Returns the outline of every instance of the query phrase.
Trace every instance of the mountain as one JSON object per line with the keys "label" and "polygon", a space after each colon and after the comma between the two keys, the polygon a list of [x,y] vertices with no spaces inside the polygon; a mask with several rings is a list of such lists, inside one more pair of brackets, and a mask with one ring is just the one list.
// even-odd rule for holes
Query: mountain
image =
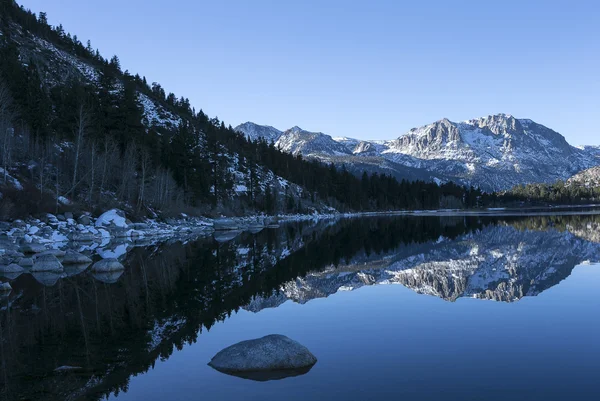
{"label": "mountain", "polygon": [[[393,171],[393,175],[411,178],[445,181],[451,180],[464,185],[472,185],[488,191],[499,191],[509,189],[519,184],[536,183],[549,183],[567,179],[578,172],[600,164],[600,148],[593,147],[577,148],[570,145],[562,135],[529,119],[518,119],[508,114],[498,114],[457,123],[445,119],[411,130],[395,140],[385,141],[364,141],[344,137],[332,138],[326,135],[297,137],[293,136],[286,138],[283,150],[302,154],[308,157],[323,159],[348,166],[363,163],[362,158],[380,158],[378,163],[381,168]],[[346,147],[347,153],[333,148],[330,139]],[[345,157],[332,160],[333,155]]]}
{"label": "mountain", "polygon": [[276,129],[270,126],[264,126],[252,123],[253,122],[246,122],[236,127],[235,131],[243,133],[248,139],[255,141],[259,139],[264,139],[269,143],[276,142],[283,133],[283,132]]}
{"label": "mountain", "polygon": [[587,188],[600,188],[600,165],[592,168],[585,170],[573,176],[567,180],[566,184],[569,186],[573,185],[586,187]]}
{"label": "mountain", "polygon": [[331,136],[318,132],[312,132],[304,130],[296,126],[283,132],[269,126],[265,126],[247,122],[236,127],[235,131],[240,132],[250,139],[255,140],[262,138],[268,142],[274,142],[276,147],[285,152],[295,155],[301,154],[307,157],[329,155],[327,156],[350,155],[353,153],[343,144],[334,140]]}
{"label": "mountain", "polygon": [[583,146],[577,147],[582,150],[586,153],[595,158],[600,160],[600,146],[595,146],[585,145],[587,146]]}

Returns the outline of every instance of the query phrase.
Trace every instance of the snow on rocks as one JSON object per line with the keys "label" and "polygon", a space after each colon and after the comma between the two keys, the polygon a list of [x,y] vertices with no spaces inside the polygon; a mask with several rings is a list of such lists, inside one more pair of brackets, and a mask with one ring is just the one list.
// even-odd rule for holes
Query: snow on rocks
{"label": "snow on rocks", "polygon": [[112,209],[102,214],[96,221],[95,226],[100,227],[113,226],[123,228],[127,228],[128,226],[126,222],[125,214],[123,211],[116,209]]}

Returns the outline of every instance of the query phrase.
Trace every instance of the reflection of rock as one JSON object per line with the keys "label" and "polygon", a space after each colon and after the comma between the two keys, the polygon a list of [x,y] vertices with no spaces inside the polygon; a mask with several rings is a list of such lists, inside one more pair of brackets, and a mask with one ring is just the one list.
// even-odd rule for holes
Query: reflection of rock
{"label": "reflection of rock", "polygon": [[64,271],[67,277],[70,277],[75,276],[83,272],[89,267],[91,263],[84,263],[82,264],[71,264],[67,265],[64,267]]}
{"label": "reflection of rock", "polygon": [[124,270],[116,270],[118,271],[98,272],[93,272],[92,275],[95,279],[104,283],[111,284],[116,283],[120,277],[124,272]]}
{"label": "reflection of rock", "polygon": [[103,259],[97,262],[92,266],[92,270],[96,272],[110,272],[122,270],[125,268],[117,259],[111,258]]}
{"label": "reflection of rock", "polygon": [[63,267],[59,260],[52,254],[46,254],[35,258],[33,266],[31,269],[32,272],[58,272],[63,270]]}
{"label": "reflection of rock", "polygon": [[41,284],[47,287],[53,287],[62,276],[62,274],[57,272],[49,271],[41,271],[32,273],[32,276]]}
{"label": "reflection of rock", "polygon": [[308,372],[317,361],[316,357],[305,347],[297,342],[282,335],[270,335],[257,339],[243,341],[226,348],[215,355],[208,364],[212,367],[222,372],[254,380],[271,380],[294,376]]}
{"label": "reflection of rock", "polygon": [[232,240],[242,233],[242,231],[238,230],[234,230],[230,231],[218,231],[214,233],[214,239],[218,242],[224,243]]}
{"label": "reflection of rock", "polygon": [[67,251],[63,259],[63,265],[72,264],[88,264],[92,262],[92,260],[88,257],[84,255],[74,251],[68,250],[70,251]]}

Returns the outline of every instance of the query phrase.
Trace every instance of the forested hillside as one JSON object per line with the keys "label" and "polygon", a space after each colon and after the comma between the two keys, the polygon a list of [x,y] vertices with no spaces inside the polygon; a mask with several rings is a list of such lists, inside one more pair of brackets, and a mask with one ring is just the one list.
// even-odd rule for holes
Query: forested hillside
{"label": "forested hillside", "polygon": [[0,218],[5,219],[68,208],[83,208],[100,211],[117,205],[139,215],[176,214],[181,212],[209,215],[240,215],[254,213],[312,213],[316,211],[353,211],[476,206],[482,194],[477,189],[468,190],[450,183],[439,186],[434,183],[400,181],[383,174],[352,174],[343,167],[336,167],[283,152],[264,139],[252,140],[237,132],[216,117],[209,117],[201,110],[196,110],[185,97],[168,92],[158,82],[149,83],[145,77],[122,69],[117,55],[106,59],[89,41],[84,43],[61,26],[50,26],[45,12],[36,14],[19,6],[12,0],[0,0],[0,149],[1,183]]}

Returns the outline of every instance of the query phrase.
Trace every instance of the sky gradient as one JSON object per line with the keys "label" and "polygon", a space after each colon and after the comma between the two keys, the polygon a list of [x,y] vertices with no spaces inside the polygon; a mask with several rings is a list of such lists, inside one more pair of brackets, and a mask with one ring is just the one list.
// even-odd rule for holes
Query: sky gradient
{"label": "sky gradient", "polygon": [[296,125],[312,131],[364,139],[391,139],[410,129],[444,118],[459,121],[501,112],[532,119],[563,134],[571,144],[600,144],[600,23],[600,5],[593,1],[407,1],[270,1],[256,0],[149,2],[145,0],[105,0],[101,2],[74,0],[17,0],[33,12],[46,11],[51,25],[61,24],[84,43],[89,38],[105,57],[118,54],[123,68],[161,83],[164,89],[189,98],[193,106],[232,125],[250,121],[285,129]]}

